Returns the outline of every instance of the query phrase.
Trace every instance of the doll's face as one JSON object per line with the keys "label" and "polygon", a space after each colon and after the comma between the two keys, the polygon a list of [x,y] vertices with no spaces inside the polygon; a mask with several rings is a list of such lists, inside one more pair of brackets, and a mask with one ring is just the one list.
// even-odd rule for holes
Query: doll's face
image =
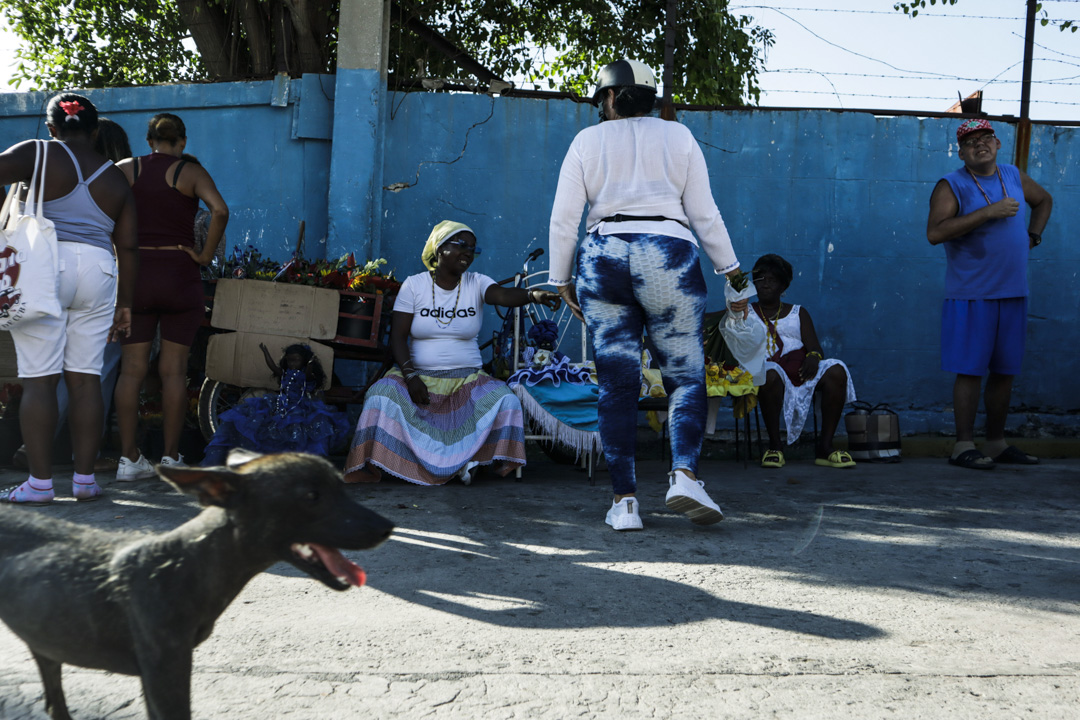
{"label": "doll's face", "polygon": [[294,353],[286,354],[285,361],[286,359],[286,367],[291,370],[298,370],[303,369],[305,363],[303,358],[300,354]]}

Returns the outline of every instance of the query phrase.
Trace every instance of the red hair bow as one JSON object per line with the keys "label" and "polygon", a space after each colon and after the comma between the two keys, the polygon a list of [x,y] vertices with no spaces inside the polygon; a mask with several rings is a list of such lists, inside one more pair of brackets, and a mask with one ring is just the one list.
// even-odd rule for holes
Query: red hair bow
{"label": "red hair bow", "polygon": [[77,101],[62,101],[57,104],[68,116],[77,118],[78,113],[84,109]]}

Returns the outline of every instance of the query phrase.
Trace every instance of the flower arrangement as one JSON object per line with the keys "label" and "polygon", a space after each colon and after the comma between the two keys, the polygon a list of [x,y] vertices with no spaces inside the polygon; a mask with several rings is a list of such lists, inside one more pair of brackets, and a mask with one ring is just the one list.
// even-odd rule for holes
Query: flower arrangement
{"label": "flower arrangement", "polygon": [[260,251],[249,245],[243,249],[237,247],[223,265],[221,276],[227,278],[264,280],[306,285],[324,288],[377,294],[396,293],[401,285],[392,272],[382,272],[382,267],[388,263],[383,257],[359,265],[352,253],[330,260],[324,259],[309,261],[297,255],[282,265],[260,255]]}

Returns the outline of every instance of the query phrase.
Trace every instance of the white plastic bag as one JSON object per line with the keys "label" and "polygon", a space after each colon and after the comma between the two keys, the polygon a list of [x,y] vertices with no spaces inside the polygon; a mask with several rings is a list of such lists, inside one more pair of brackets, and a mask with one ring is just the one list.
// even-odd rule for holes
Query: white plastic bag
{"label": "white plastic bag", "polygon": [[727,312],[721,325],[720,330],[725,342],[741,368],[752,375],[754,386],[764,385],[765,375],[763,365],[766,359],[766,345],[767,331],[764,324],[752,316],[750,310],[744,318],[743,312],[733,312],[731,306],[733,302],[749,299],[756,295],[755,286],[750,282],[743,291],[736,291],[728,280],[725,286],[725,297]]}
{"label": "white plastic bag", "polygon": [[16,199],[20,183],[13,183],[0,213],[0,330],[7,331],[19,324],[47,316],[59,317],[62,311],[58,297],[58,246],[53,222],[44,216],[42,207],[47,143],[38,141],[35,145],[35,166],[25,206],[26,214],[19,214]]}

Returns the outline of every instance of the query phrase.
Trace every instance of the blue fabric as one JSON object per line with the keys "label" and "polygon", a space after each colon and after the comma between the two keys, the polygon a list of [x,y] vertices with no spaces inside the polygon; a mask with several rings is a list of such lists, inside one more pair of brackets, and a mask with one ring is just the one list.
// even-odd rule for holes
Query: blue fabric
{"label": "blue fabric", "polygon": [[1027,298],[1013,298],[1000,300],[944,300],[941,335],[942,371],[958,374],[981,376],[988,372],[1004,375],[1016,375],[1020,373],[1025,344],[1027,316]]}
{"label": "blue fabric", "polygon": [[557,387],[548,381],[538,384],[525,386],[529,394],[542,406],[545,411],[560,422],[579,431],[594,432],[599,431],[598,414],[598,398],[600,390],[596,384],[590,383],[577,385],[564,383]]}
{"label": "blue fabric", "polygon": [[947,261],[945,298],[964,300],[1014,298],[1028,296],[1027,271],[1029,244],[1020,171],[1014,165],[1000,164],[1001,182],[996,175],[978,178],[978,185],[966,169],[962,168],[945,176],[959,203],[959,215],[967,215],[987,206],[1003,199],[1002,180],[1009,196],[1021,202],[1021,211],[1012,217],[987,221],[967,234],[944,243]]}
{"label": "blue fabric", "polygon": [[303,452],[325,456],[346,441],[352,429],[346,415],[334,410],[321,401],[310,396],[314,389],[301,370],[285,370],[282,377],[282,388],[280,393],[245,399],[221,415],[219,428],[207,446],[203,465],[223,464],[229,450],[236,447],[262,453]]}
{"label": "blue fabric", "polygon": [[571,364],[567,356],[557,351],[552,353],[550,364],[538,367],[531,364],[535,352],[535,348],[529,347],[523,352],[523,360],[526,366],[512,374],[506,382],[511,389],[522,382],[531,387],[541,383],[547,383],[557,388],[564,383],[579,385],[586,383],[592,384],[590,370]]}
{"label": "blue fabric", "polygon": [[642,335],[645,328],[654,342],[669,402],[669,424],[673,467],[696,472],[703,439],[707,413],[703,342],[703,321],[707,294],[696,245],[682,239],[650,234],[599,235],[591,232],[581,244],[577,260],[577,292],[595,350],[599,395],[599,431],[616,496],[631,493],[636,489],[635,460],[638,398],[640,394]]}

